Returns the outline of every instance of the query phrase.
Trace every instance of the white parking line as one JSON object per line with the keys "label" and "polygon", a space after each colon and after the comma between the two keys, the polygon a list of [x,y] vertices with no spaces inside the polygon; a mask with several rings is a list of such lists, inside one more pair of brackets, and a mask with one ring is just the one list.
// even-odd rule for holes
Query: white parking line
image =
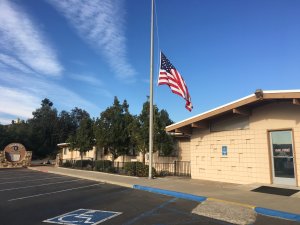
{"label": "white parking line", "polygon": [[34,175],[37,173],[31,174],[33,173],[24,172],[26,173],[14,172],[10,173],[0,172],[0,177],[4,177],[15,176],[30,175],[30,174]]}
{"label": "white parking line", "polygon": [[60,179],[64,178],[65,180],[65,177],[58,176],[56,177],[47,178],[39,179],[30,180],[18,181],[5,182],[1,182],[0,185],[3,184],[18,183],[24,182],[35,181],[45,180],[54,179]]}
{"label": "white parking line", "polygon": [[20,173],[24,173],[39,172],[37,171],[31,170],[33,171],[29,170],[18,170],[20,169],[16,170],[12,170],[8,169],[6,170],[2,170],[1,169],[0,174],[13,174]]}
{"label": "white parking line", "polygon": [[0,178],[4,179],[7,178],[19,177],[26,176],[34,176],[41,175],[45,175],[45,173],[12,173],[8,174],[4,173],[0,173]]}
{"label": "white parking line", "polygon": [[64,192],[75,190],[81,189],[89,187],[97,186],[101,184],[98,183],[96,184],[90,185],[74,188],[66,189],[58,191],[45,193],[34,195],[22,197],[8,200],[9,202],[14,201],[26,199],[31,198],[37,197],[41,196],[54,194]]}
{"label": "white parking line", "polygon": [[[36,175],[25,176],[19,175],[18,176],[12,177],[10,177],[0,178],[0,180],[9,180],[19,178],[32,177]],[[43,174],[40,175],[43,176]]]}
{"label": "white parking line", "polygon": [[59,184],[73,182],[82,180],[84,179],[76,179],[74,180],[65,181],[59,182],[49,183],[37,185],[33,185],[21,187],[13,188],[4,189],[0,189],[0,192],[7,191],[22,189],[24,189],[34,187],[46,186],[48,185]]}

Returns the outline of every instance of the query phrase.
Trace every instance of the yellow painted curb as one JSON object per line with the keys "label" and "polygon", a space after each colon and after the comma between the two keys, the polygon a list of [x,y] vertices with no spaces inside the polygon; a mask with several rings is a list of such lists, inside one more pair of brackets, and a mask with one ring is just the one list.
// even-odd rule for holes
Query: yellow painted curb
{"label": "yellow painted curb", "polygon": [[226,203],[230,204],[237,205],[249,208],[254,209],[257,207],[252,205],[241,203],[235,202],[224,200],[213,198],[207,198],[207,200],[213,201]]}

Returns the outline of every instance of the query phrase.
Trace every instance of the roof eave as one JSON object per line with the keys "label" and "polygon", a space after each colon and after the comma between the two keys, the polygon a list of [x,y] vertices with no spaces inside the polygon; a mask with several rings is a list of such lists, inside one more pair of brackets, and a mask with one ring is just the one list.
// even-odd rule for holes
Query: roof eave
{"label": "roof eave", "polygon": [[212,117],[229,111],[249,104],[258,101],[272,99],[300,99],[300,90],[292,90],[286,91],[288,90],[276,91],[265,91],[259,90],[256,93],[237,100],[221,106],[205,112],[203,113],[187,119],[171,125],[167,126],[166,129],[167,132],[175,132],[177,128],[178,129],[184,127],[190,126],[194,123],[199,122],[203,120],[208,119]]}

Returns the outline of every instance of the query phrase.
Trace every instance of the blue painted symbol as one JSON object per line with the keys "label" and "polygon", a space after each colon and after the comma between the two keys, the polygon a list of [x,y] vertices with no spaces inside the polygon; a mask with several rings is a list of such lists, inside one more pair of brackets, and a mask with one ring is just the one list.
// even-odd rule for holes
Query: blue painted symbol
{"label": "blue painted symbol", "polygon": [[74,211],[43,221],[44,222],[53,223],[57,224],[74,225],[95,225],[103,222],[117,216],[121,214],[121,212],[104,211],[98,210],[83,209],[79,209]]}
{"label": "blue painted symbol", "polygon": [[222,156],[227,156],[227,146],[222,146]]}

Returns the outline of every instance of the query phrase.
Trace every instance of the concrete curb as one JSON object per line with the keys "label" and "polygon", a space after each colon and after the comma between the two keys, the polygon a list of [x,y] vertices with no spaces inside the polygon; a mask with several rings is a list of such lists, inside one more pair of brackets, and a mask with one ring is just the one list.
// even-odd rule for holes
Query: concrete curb
{"label": "concrete curb", "polygon": [[185,193],[172,191],[161,189],[150,187],[137,185],[133,185],[132,189],[136,189],[150,192],[165,195],[183,199],[190,200],[198,202],[203,202],[207,200],[217,201],[226,203],[231,204],[238,205],[249,208],[253,209],[256,213],[267,216],[288,220],[299,222],[300,222],[300,216],[299,214],[295,214],[282,211],[280,211],[264,208],[238,203],[237,202],[225,201],[220,199],[210,198],[203,196],[199,196]]}
{"label": "concrete curb", "polygon": [[254,208],[255,212],[262,215],[274,217],[283,219],[290,220],[298,222],[300,222],[300,215],[298,214],[289,213],[287,212],[274,210],[266,208],[256,207]]}
{"label": "concrete curb", "polygon": [[[98,174],[102,174],[106,175],[109,174],[104,172],[98,171],[85,170],[77,169],[69,168],[59,167],[60,169],[70,171],[78,171],[88,173]],[[135,177],[127,175],[123,175],[115,174],[112,173],[108,175],[110,176],[121,177],[125,178],[123,177],[128,177],[136,179],[139,179],[139,177]]]}
{"label": "concrete curb", "polygon": [[31,168],[27,168],[30,169],[34,171],[38,171],[40,172],[51,173],[61,175],[73,177],[89,180],[105,183],[121,186],[129,188],[132,188],[132,185],[121,182],[115,182],[110,180],[87,177],[79,175],[70,174],[66,173],[53,171],[43,170],[38,169],[30,167]]}
{"label": "concrete curb", "polygon": [[178,198],[190,200],[198,202],[202,202],[206,200],[207,199],[206,197],[189,194],[180,192],[166,190],[150,187],[138,185],[133,185],[133,187],[131,188],[135,189],[142,190],[150,192],[155,193],[166,195]]}

